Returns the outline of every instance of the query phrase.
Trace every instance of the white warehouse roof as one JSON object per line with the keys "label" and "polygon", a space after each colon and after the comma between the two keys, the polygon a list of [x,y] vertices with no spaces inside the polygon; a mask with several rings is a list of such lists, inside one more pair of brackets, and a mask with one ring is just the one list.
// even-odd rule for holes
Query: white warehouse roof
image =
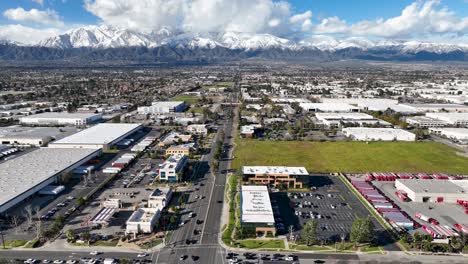
{"label": "white warehouse roof", "polygon": [[43,113],[37,114],[27,116],[22,118],[30,119],[34,118],[34,119],[38,118],[55,119],[86,119],[98,116],[101,116],[101,114],[91,113],[81,113],[75,112],[71,113],[65,112],[47,112]]}
{"label": "white warehouse roof", "polygon": [[62,149],[40,148],[10,160],[0,163],[0,207],[20,195],[27,192],[31,189],[48,180],[78,163],[87,161],[87,158],[96,155],[99,150],[89,149]]}
{"label": "white warehouse roof", "polygon": [[425,193],[429,194],[434,193],[458,194],[468,193],[468,180],[448,180],[426,179],[397,179],[399,182],[411,190],[416,193]]}
{"label": "white warehouse roof", "polygon": [[324,112],[349,112],[358,111],[359,109],[358,107],[343,103],[300,103],[299,106],[303,109],[307,111]]}
{"label": "white warehouse roof", "polygon": [[50,146],[59,144],[76,145],[81,145],[94,144],[98,145],[111,144],[115,141],[119,140],[122,137],[136,130],[142,126],[141,124],[112,123],[102,123],[81,131],[81,132],[74,134],[70,136],[54,142]]}
{"label": "white warehouse roof", "polygon": [[243,174],[258,174],[256,175],[265,174],[277,174],[296,175],[310,175],[304,167],[295,167],[273,166],[243,166],[242,169]]}
{"label": "white warehouse roof", "polygon": [[357,140],[364,141],[380,141],[378,140],[387,141],[391,141],[395,140],[404,141],[415,141],[416,137],[413,133],[406,131],[402,129],[386,128],[375,128],[353,127],[343,128],[342,131],[346,136],[349,136]]}
{"label": "white warehouse roof", "polygon": [[241,221],[244,223],[274,223],[274,219],[273,212],[268,191],[267,186],[241,186]]}

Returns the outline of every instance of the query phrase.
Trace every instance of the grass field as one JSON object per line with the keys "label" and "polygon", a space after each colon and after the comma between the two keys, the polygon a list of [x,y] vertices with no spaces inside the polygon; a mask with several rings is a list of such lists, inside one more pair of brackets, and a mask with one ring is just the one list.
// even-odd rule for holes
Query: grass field
{"label": "grass field", "polygon": [[197,103],[200,99],[200,98],[196,96],[186,95],[179,95],[169,99],[172,101],[184,101],[188,104],[193,104]]}
{"label": "grass field", "polygon": [[372,142],[368,144],[364,142],[315,142],[293,141],[261,141],[245,139],[237,139],[235,150],[233,168],[237,169],[244,165],[304,166],[311,172],[370,172],[374,171],[389,172],[436,172],[458,174],[468,174],[468,159],[456,154],[458,150],[449,147],[440,143],[430,142]]}
{"label": "grass field", "polygon": [[284,249],[285,245],[283,240],[242,240],[244,241],[239,241],[239,246],[242,248],[256,249],[265,248],[270,248],[274,249],[278,248],[280,249]]}

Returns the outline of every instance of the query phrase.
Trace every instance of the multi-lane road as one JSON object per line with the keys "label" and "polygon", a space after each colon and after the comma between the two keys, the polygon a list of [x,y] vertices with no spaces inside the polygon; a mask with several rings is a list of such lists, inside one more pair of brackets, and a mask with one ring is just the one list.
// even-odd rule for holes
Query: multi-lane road
{"label": "multi-lane road", "polygon": [[[234,124],[232,118],[224,118],[212,143],[212,147],[210,152],[202,157],[200,161],[199,175],[194,179],[195,183],[190,192],[188,202],[185,210],[188,212],[193,212],[196,216],[191,218],[187,212],[182,218],[186,223],[173,232],[165,248],[154,254],[153,263],[222,263],[226,262],[225,254],[225,250],[220,246],[218,241],[220,233],[226,178],[226,172],[230,167],[230,163],[231,149],[227,148],[219,164],[217,171],[212,171],[209,167],[211,164],[218,140],[222,141],[226,146],[232,146],[232,133]],[[194,234],[195,229],[199,234]],[[193,243],[187,244],[188,240]]]}

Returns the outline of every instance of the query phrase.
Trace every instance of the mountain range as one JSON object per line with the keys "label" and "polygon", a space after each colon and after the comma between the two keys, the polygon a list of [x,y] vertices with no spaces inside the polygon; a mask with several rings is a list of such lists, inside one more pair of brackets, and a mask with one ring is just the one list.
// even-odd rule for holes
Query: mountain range
{"label": "mountain range", "polygon": [[101,61],[115,61],[139,63],[190,61],[202,61],[209,62],[255,58],[276,60],[313,61],[331,61],[347,59],[354,59],[394,61],[468,61],[468,45],[459,45],[412,41],[394,41],[372,40],[361,37],[354,37],[341,39],[328,36],[313,36],[300,40],[295,40],[278,37],[270,34],[260,34],[233,32],[226,32],[196,33],[176,31],[166,28],[148,33],[102,25],[103,26],[88,26],[74,29],[67,32],[42,41],[34,45],[26,45],[6,40],[0,41],[0,59],[4,61],[22,61],[41,60],[78,62],[83,60],[96,62]]}

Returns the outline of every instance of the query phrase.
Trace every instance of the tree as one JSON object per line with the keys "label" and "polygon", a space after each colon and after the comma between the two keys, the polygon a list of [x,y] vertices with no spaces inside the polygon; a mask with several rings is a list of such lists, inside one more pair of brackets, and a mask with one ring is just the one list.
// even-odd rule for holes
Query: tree
{"label": "tree", "polygon": [[361,218],[359,217],[354,220],[354,221],[351,228],[350,236],[350,240],[355,243],[367,243],[372,241],[374,237],[374,227],[372,222],[370,218],[369,217],[365,218]]}
{"label": "tree", "polygon": [[173,216],[171,216],[169,222],[170,220],[170,224],[173,225],[176,223],[176,218]]}
{"label": "tree", "polygon": [[25,216],[27,220],[28,226],[29,227],[31,227],[33,222],[33,209],[31,205],[30,204],[25,207]]}
{"label": "tree", "polygon": [[75,234],[73,230],[72,229],[68,229],[66,232],[66,236],[68,241],[74,241],[75,239]]}
{"label": "tree", "polygon": [[82,239],[88,243],[88,247],[90,244],[91,234],[87,231],[86,231],[81,235],[82,237]]}
{"label": "tree", "polygon": [[83,197],[79,197],[76,202],[76,203],[78,207],[84,205],[85,203],[85,199]]}
{"label": "tree", "polygon": [[316,220],[315,219],[307,222],[302,231],[302,237],[305,242],[308,246],[311,245],[316,242],[317,234],[317,226],[318,224]]}

